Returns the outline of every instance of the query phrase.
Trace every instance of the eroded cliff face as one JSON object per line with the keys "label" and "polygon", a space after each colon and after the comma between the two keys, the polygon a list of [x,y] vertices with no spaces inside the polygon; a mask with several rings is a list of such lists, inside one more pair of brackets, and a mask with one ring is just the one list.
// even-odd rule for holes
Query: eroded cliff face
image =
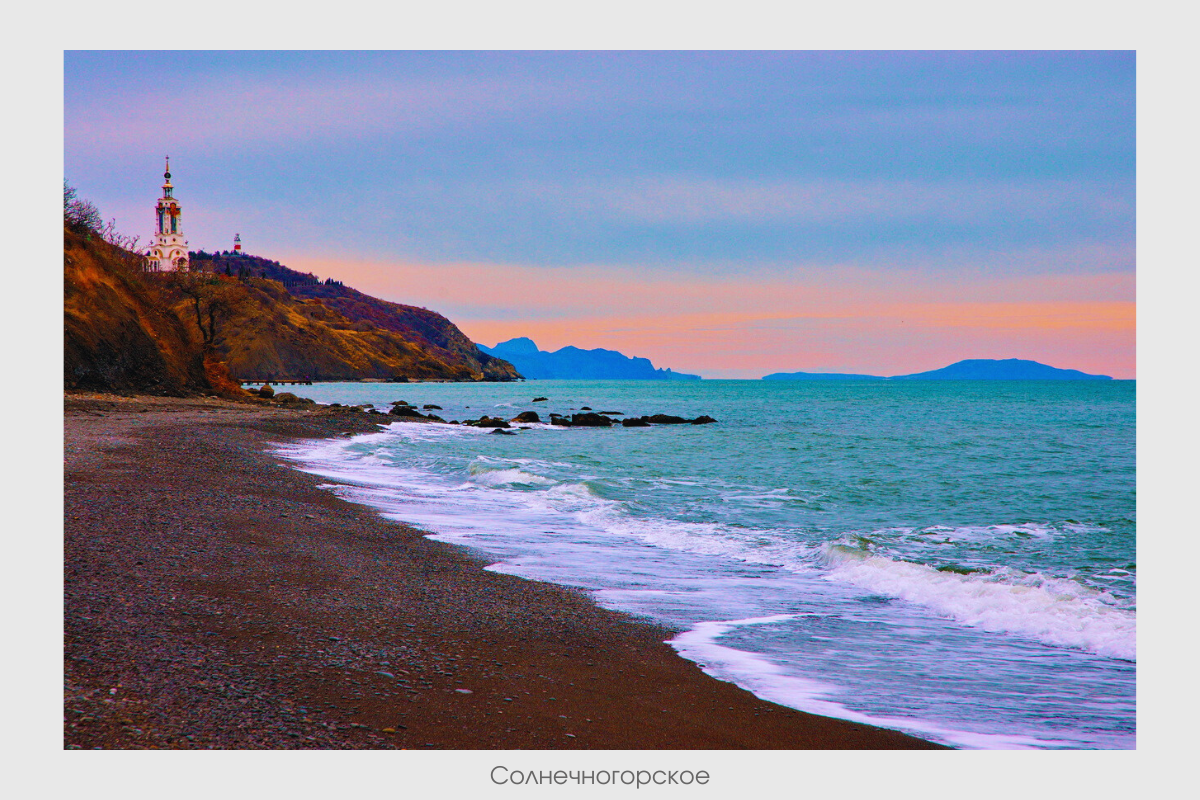
{"label": "eroded cliff face", "polygon": [[150,394],[179,396],[214,391],[205,373],[202,350],[180,319],[173,313],[153,287],[141,279],[130,256],[94,234],[80,233],[64,227],[64,384],[66,388],[102,391],[133,391]]}

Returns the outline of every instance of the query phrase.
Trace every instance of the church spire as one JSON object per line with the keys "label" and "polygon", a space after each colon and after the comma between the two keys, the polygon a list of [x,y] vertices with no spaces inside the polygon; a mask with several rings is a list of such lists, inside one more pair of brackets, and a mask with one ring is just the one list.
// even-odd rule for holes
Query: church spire
{"label": "church spire", "polygon": [[189,267],[188,242],[183,236],[181,207],[173,195],[169,159],[167,155],[165,162],[163,193],[156,206],[156,229],[152,245],[148,254],[154,271],[185,270]]}

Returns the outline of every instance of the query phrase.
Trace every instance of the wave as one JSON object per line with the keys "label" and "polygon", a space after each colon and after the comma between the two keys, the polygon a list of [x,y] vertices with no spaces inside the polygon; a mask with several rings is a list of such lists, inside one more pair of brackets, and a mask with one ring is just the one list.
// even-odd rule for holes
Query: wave
{"label": "wave", "polygon": [[706,674],[737,684],[766,700],[809,713],[898,730],[932,738],[962,747],[988,749],[1024,749],[1073,746],[1074,742],[1017,735],[989,734],[960,730],[912,718],[871,715],[855,711],[828,698],[838,692],[838,687],[788,674],[784,669],[761,655],[718,644],[719,638],[738,627],[776,624],[798,618],[795,613],[726,621],[701,622],[667,642],[682,656],[698,664]]}
{"label": "wave", "polygon": [[515,486],[552,486],[558,483],[556,480],[527,472],[518,468],[494,468],[474,461],[469,467],[470,481],[479,485],[496,487]]}
{"label": "wave", "polygon": [[829,570],[829,577],[883,595],[917,603],[947,615],[961,623],[992,631],[1032,637],[1046,644],[1080,648],[1100,655],[1135,661],[1136,641],[1136,619],[1134,611],[1120,607],[1123,603],[1112,595],[1090,588],[1074,580],[1001,567],[985,573],[961,574],[876,554],[847,538],[821,546],[821,560]]}

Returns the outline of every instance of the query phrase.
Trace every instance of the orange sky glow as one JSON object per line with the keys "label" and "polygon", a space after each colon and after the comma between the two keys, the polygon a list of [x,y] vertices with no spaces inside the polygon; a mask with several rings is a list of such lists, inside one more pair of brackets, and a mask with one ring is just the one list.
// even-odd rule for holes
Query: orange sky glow
{"label": "orange sky glow", "polygon": [[1135,375],[1135,312],[1133,275],[1121,274],[994,277],[952,281],[918,272],[885,273],[850,267],[803,268],[781,275],[688,277],[682,280],[625,266],[554,268],[478,263],[427,264],[325,258],[294,254],[284,260],[294,268],[336,278],[378,297],[437,310],[450,316],[473,341],[490,346],[513,337],[529,336],[544,350],[602,347],[652,359],[655,365],[714,378],[757,378],[774,371],[828,371],[891,375],[935,369],[964,358],[1026,358],[1061,367],[1131,379]]}

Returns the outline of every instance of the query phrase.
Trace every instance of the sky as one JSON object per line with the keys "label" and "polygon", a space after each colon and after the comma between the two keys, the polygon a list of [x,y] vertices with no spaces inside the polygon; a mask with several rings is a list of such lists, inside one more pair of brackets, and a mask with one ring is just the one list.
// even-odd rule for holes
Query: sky
{"label": "sky", "polygon": [[902,374],[932,369],[966,358],[1020,358],[1122,378],[1135,378],[1135,56],[1129,51],[946,52],[700,52],[210,52],[67,51],[64,58],[64,177],[126,233],[149,237],[167,153],[191,249],[229,249],[238,232],[247,251],[384,298],[437,310],[482,345],[528,335],[543,349],[605,347],[710,378],[753,378],[784,371]]}

